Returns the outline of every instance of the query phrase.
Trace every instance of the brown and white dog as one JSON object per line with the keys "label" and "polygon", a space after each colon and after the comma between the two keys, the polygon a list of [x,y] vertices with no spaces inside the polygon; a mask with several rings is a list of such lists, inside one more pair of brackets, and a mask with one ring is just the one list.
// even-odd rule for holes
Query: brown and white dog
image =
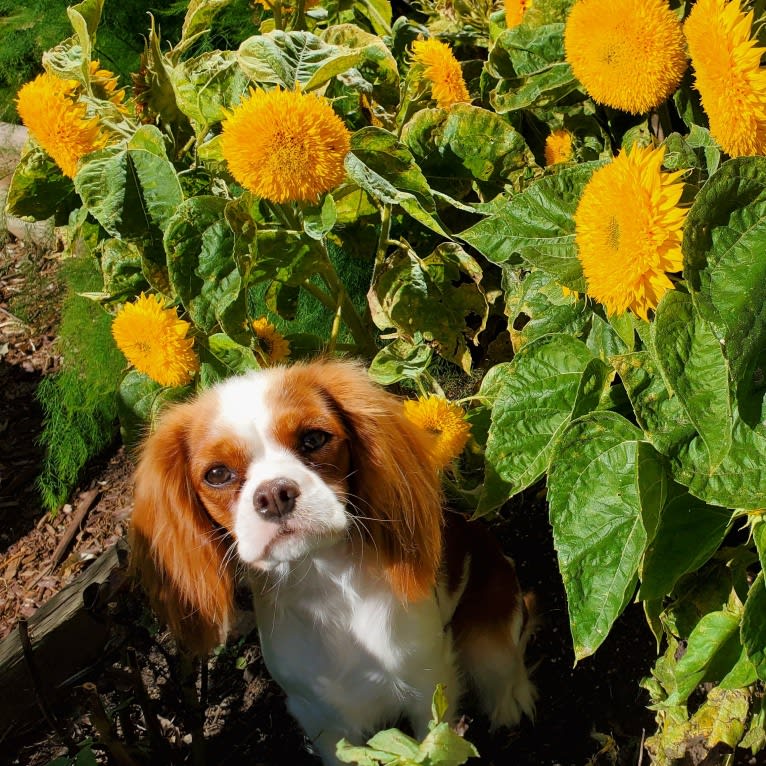
{"label": "brown and white dog", "polygon": [[406,717],[419,737],[426,734],[435,684],[442,683],[456,706],[464,689],[472,686],[494,726],[515,725],[523,713],[533,716],[535,692],[522,657],[532,624],[511,563],[484,529],[443,510],[439,476],[428,453],[431,436],[405,419],[401,402],[372,383],[361,366],[349,362],[317,361],[255,372],[220,383],[189,402],[171,407],[146,441],[137,471],[132,529],[132,559],[156,608],[186,646],[201,654],[224,639],[232,615],[235,578],[243,570],[251,582],[263,656],[271,674],[287,693],[288,705],[326,764],[335,764],[335,745],[343,736],[356,743],[385,724]]}

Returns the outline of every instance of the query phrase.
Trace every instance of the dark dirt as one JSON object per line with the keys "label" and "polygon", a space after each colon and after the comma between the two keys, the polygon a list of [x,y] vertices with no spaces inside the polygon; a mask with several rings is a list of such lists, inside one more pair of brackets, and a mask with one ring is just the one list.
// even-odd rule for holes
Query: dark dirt
{"label": "dark dirt", "polygon": [[[46,301],[49,310],[23,320],[14,313],[14,295],[24,291],[24,273],[49,276],[55,294],[55,260],[10,242],[0,257],[0,637],[14,629],[20,616],[28,616],[124,533],[131,505],[131,463],[119,446],[89,469],[70,505],[54,518],[42,511],[33,485],[41,454],[36,444],[42,416],[33,394],[42,376],[55,370],[55,301]],[[595,656],[574,665],[564,597],[542,494],[532,491],[508,504],[495,528],[508,554],[515,559],[522,585],[536,592],[542,623],[529,652],[539,693],[536,723],[526,722],[516,731],[490,734],[484,721],[467,719],[467,737],[477,745],[484,763],[537,766],[601,764],[641,764],[641,740],[652,733],[653,722],[637,680],[648,673],[656,650],[639,605],[630,605]],[[81,683],[94,681],[108,710],[114,714],[119,737],[133,749],[139,764],[191,763],[190,732],[195,724],[193,707],[178,684],[178,661],[171,640],[155,628],[140,594],[126,589],[115,604],[114,636],[101,661],[74,685],[58,709],[60,723],[78,743],[94,734]],[[249,763],[301,766],[318,763],[306,750],[303,737],[287,713],[280,689],[269,679],[259,659],[254,635],[235,641],[209,661],[204,726],[208,766]],[[67,750],[42,717],[33,732],[14,740],[0,730],[0,763],[42,766]],[[135,700],[136,685],[126,662],[128,646],[134,647],[143,680],[151,698],[164,745],[147,755],[148,732]],[[98,498],[61,562],[50,574],[52,552],[68,527],[80,494],[93,487],[100,490]],[[96,746],[99,763],[118,763]]]}

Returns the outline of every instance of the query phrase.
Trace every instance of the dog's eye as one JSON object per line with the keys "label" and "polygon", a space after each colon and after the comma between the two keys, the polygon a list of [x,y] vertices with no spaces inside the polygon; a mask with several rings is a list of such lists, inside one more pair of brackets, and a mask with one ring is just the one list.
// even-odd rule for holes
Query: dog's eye
{"label": "dog's eye", "polygon": [[318,429],[315,429],[304,432],[300,438],[300,448],[302,452],[307,453],[313,452],[326,444],[332,436],[328,433]]}
{"label": "dog's eye", "polygon": [[230,483],[236,478],[236,474],[226,466],[222,464],[216,465],[209,469],[205,475],[205,482],[210,485],[215,486],[222,486]]}

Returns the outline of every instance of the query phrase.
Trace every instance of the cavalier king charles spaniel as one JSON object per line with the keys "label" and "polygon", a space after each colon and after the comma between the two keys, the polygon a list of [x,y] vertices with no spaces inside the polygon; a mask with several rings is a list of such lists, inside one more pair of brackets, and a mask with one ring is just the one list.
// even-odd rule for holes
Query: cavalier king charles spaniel
{"label": "cavalier king charles spaniel", "polygon": [[516,725],[522,714],[533,716],[535,693],[524,662],[524,649],[533,624],[511,562],[484,528],[443,509],[439,474],[430,455],[431,435],[405,419],[401,401],[372,383],[361,365],[327,360],[257,371],[221,382],[191,401],[170,407],[145,443],[137,470],[132,531],[132,560],[154,605],[181,643],[201,655],[224,639],[232,617],[235,581],[244,572],[252,589],[263,657],[271,674],[286,692],[288,705],[326,764],[336,764],[335,745],[343,737],[357,743],[386,724],[406,717],[419,738],[427,733],[434,687],[442,682],[455,710],[464,690],[471,688],[494,726]]}

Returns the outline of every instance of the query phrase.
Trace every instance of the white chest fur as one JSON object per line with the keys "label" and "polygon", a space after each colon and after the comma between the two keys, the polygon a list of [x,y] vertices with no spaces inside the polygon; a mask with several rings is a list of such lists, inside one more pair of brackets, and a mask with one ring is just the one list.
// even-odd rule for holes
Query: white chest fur
{"label": "white chest fur", "polygon": [[450,699],[457,700],[460,692],[451,638],[444,628],[436,596],[413,604],[404,604],[395,596],[385,578],[353,563],[344,542],[304,560],[270,572],[267,580],[257,574],[253,589],[263,655],[270,673],[286,692],[290,709],[318,749],[325,763],[334,763],[335,742],[343,736],[360,745],[365,735],[402,716],[409,719],[419,737],[426,733],[432,693],[437,683],[446,684]]}

